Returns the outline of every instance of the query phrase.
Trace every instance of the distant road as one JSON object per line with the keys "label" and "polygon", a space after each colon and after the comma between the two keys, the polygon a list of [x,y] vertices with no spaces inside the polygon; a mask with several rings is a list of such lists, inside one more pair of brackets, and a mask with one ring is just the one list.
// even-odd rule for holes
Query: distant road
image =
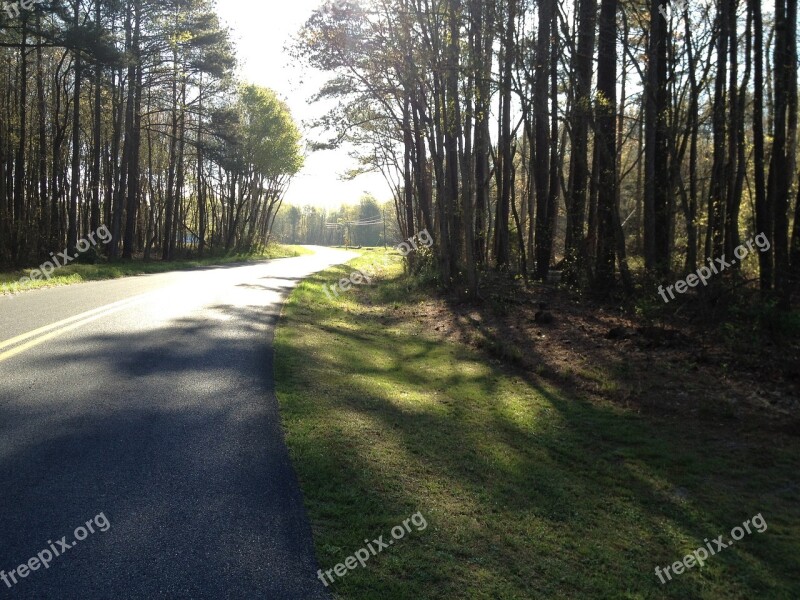
{"label": "distant road", "polygon": [[[0,571],[0,597],[86,599],[165,598],[310,599],[327,597],[320,581],[300,491],[283,441],[272,377],[274,327],[287,294],[301,278],[355,256],[340,250],[317,248],[315,255],[252,264],[214,267],[33,291],[12,298],[0,297]],[[69,551],[58,544],[65,535]]]}

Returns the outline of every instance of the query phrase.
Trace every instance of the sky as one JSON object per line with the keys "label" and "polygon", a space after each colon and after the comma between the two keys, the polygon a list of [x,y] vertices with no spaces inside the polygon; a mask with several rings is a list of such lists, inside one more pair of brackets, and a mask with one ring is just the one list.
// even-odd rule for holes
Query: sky
{"label": "sky", "polygon": [[[309,98],[330,75],[322,72],[304,69],[293,63],[283,49],[323,0],[218,0],[217,11],[224,23],[231,29],[240,63],[239,72],[243,81],[271,88],[286,102],[307,139],[318,139],[319,133],[310,132],[303,124],[321,115],[323,108],[308,104]],[[372,194],[380,201],[391,200],[391,191],[380,173],[362,175],[351,181],[342,181],[340,175],[356,165],[344,150],[307,153],[304,169],[293,179],[286,196],[285,202],[299,206],[310,205],[333,209],[343,204],[355,204],[366,193]]]}

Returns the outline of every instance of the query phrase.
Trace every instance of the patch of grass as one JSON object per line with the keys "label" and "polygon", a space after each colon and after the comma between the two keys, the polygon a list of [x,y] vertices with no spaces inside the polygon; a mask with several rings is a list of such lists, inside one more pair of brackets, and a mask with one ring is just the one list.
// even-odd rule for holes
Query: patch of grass
{"label": "patch of grass", "polygon": [[191,269],[196,267],[300,256],[313,253],[304,247],[273,244],[266,248],[252,253],[240,253],[189,260],[143,262],[138,260],[127,261],[100,262],[93,264],[73,263],[56,270],[50,280],[27,281],[19,284],[20,279],[28,277],[34,268],[13,272],[0,273],[0,295],[17,293],[40,288],[69,285],[88,281],[112,279],[131,276]]}
{"label": "patch of grass", "polygon": [[[359,286],[337,298],[327,297],[321,288],[374,261],[380,255],[370,250],[349,265],[335,267],[301,284],[288,300],[276,339],[276,383],[288,443],[303,489],[321,569],[330,569],[380,534],[389,539],[391,529],[419,510],[427,518],[428,528],[410,534],[331,585],[337,597],[351,599],[463,598],[476,599],[585,598],[800,598],[800,529],[799,444],[793,439],[754,446],[726,435],[724,428],[702,432],[691,423],[656,422],[615,405],[591,403],[531,374],[505,366],[481,351],[450,343],[400,313],[417,305],[424,292],[404,279],[398,255],[371,286]],[[670,565],[720,533],[730,540],[730,530],[760,512],[769,529],[752,534],[662,586],[653,569]]]}

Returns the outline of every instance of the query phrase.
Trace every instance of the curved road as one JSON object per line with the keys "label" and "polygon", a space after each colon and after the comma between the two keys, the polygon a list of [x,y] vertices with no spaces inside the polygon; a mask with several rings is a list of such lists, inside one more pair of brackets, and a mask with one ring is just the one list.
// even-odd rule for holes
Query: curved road
{"label": "curved road", "polygon": [[48,289],[0,299],[0,597],[92,599],[214,598],[309,599],[328,597],[320,581],[300,490],[284,444],[272,379],[272,337],[281,306],[291,287],[309,274],[350,259],[353,254],[318,247],[316,255],[251,264],[208,268]]}

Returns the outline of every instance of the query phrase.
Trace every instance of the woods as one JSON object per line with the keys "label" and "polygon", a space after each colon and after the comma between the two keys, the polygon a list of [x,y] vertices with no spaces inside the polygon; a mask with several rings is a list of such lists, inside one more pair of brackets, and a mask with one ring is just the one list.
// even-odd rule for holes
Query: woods
{"label": "woods", "polygon": [[236,57],[228,31],[221,26],[212,3],[206,0],[24,1],[0,12],[0,266],[22,267],[34,264],[54,250],[66,247],[75,254],[77,239],[105,224],[113,237],[101,252],[112,259],[138,257],[171,259],[190,252],[201,255],[219,251],[245,251],[264,245],[290,179],[302,166],[299,131],[286,106],[272,91],[235,80]]}
{"label": "woods", "polygon": [[[317,148],[356,147],[357,171],[381,171],[392,185],[395,218],[405,238],[424,228],[435,233],[435,267],[442,285],[477,296],[481,272],[488,268],[543,281],[554,268],[573,286],[605,294],[617,289],[651,291],[655,283],[692,272],[716,257],[731,256],[742,241],[765,233],[771,249],[727,277],[760,287],[765,296],[787,308],[800,280],[800,234],[797,165],[797,0],[780,0],[766,13],[758,0],[686,3],[529,0],[392,0],[388,2],[326,2],[314,13],[296,37],[295,58],[332,76],[315,97],[332,109],[317,123],[326,135]],[[285,104],[269,90],[238,82],[234,45],[209,0],[25,1],[0,10],[0,199],[0,264],[16,268],[36,263],[55,248],[75,249],[77,240],[105,223],[113,239],[100,251],[109,258],[172,259],[180,255],[251,249],[266,242],[290,180],[301,168],[300,134]]]}
{"label": "woods", "polygon": [[731,278],[752,282],[778,304],[788,307],[800,273],[800,227],[797,176],[797,0],[777,0],[772,15],[757,0],[684,3],[538,0],[392,0],[380,3],[327,3],[312,15],[297,38],[296,52],[308,65],[333,73],[317,97],[336,105],[318,125],[326,134],[325,147],[355,144],[363,166],[383,172],[394,185],[396,215],[405,236],[425,227],[435,235],[436,268],[443,285],[477,295],[480,270],[486,267],[542,280],[556,267],[571,284],[605,294],[619,287],[650,289],[655,281],[690,272],[718,256],[731,256],[742,240],[764,233],[772,246],[751,264],[737,266]]}

